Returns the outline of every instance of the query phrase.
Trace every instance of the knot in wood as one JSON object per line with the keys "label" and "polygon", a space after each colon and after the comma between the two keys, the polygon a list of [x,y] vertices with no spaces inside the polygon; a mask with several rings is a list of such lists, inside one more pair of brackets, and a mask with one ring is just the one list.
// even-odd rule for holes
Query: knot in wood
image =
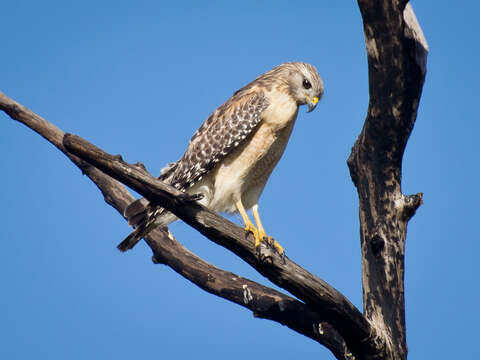
{"label": "knot in wood", "polygon": [[385,246],[385,241],[381,235],[377,233],[370,239],[370,245],[372,252],[375,257],[379,257]]}
{"label": "knot in wood", "polygon": [[121,154],[116,154],[118,155],[113,155],[112,157],[115,161],[119,161],[120,162],[125,163],[123,159]]}
{"label": "knot in wood", "polygon": [[138,161],[138,162],[132,165],[136,167],[137,169],[138,167],[138,170],[142,171],[147,174],[149,174],[144,164],[143,163]]}

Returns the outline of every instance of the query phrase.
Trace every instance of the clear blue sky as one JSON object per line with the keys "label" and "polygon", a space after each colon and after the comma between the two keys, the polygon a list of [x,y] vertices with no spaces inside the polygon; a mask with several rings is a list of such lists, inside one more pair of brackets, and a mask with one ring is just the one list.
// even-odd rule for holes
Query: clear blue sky
{"label": "clear blue sky", "polygon": [[[130,162],[143,161],[154,175],[166,163],[180,158],[189,138],[208,115],[239,88],[269,68],[286,61],[305,61],[316,65],[325,83],[325,96],[315,112],[308,114],[302,109],[287,151],[271,178],[260,202],[265,228],[285,246],[288,256],[342,291],[357,307],[362,308],[358,212],[358,200],[345,162],[364,121],[368,100],[368,78],[361,17],[355,1],[325,2],[257,2],[251,1],[210,3],[125,1],[105,2],[16,1],[3,3],[0,19],[2,37],[0,63],[0,90],[68,132],[76,133],[112,153],[120,153]],[[301,358],[332,359],[332,355],[320,345],[273,322],[256,319],[245,309],[203,292],[166,267],[150,263],[151,251],[142,243],[126,255],[114,248],[131,231],[121,217],[104,202],[96,187],[58,151],[32,131],[0,114],[2,250],[0,254],[0,359],[130,359],[161,358],[190,359]],[[427,78],[416,124],[404,156],[403,189],[407,194],[423,191],[425,202],[409,225],[406,252],[406,313],[410,359],[438,359],[471,358],[477,340],[479,316],[478,256],[479,150],[478,84],[479,78],[478,4],[470,0],[457,7],[446,1],[413,3],[430,47]],[[267,281],[222,248],[217,247],[184,224],[176,222],[171,229],[183,244],[215,265],[268,285]],[[299,190],[294,193],[287,190],[290,185]]]}

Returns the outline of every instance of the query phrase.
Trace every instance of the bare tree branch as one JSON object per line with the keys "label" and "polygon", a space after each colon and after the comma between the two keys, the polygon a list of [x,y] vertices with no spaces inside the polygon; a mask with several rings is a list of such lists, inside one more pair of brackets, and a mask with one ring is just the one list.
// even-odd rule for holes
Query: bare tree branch
{"label": "bare tree branch", "polygon": [[147,244],[151,247],[154,253],[154,261],[166,264],[178,273],[208,292],[226,299],[253,311],[255,317],[272,320],[284,325],[297,332],[315,340],[330,349],[337,359],[350,359],[354,357],[347,348],[343,339],[333,326],[303,303],[277,291],[229,272],[216,268],[185,249],[180,243],[167,234],[164,230],[156,229],[146,240]]}
{"label": "bare tree branch", "polygon": [[270,251],[260,259],[257,255],[254,246],[253,236],[242,228],[197,203],[192,202],[185,194],[153,177],[137,167],[126,163],[118,156],[110,155],[78,136],[66,134],[64,140],[64,146],[72,153],[80,157],[131,188],[152,202],[164,207],[185,222],[216,243],[230,250],[245,261],[275,284],[285,289],[304,302],[316,312],[333,324],[346,341],[347,345],[354,355],[361,354],[375,355],[382,351],[378,343],[373,340],[377,338],[374,329],[358,310],[336,289],[287,258],[283,259],[278,255]]}
{"label": "bare tree branch", "polygon": [[360,203],[360,212],[363,282],[364,314],[378,331],[379,341],[386,341],[387,359],[407,359],[404,295],[404,257],[407,222],[422,203],[422,193],[405,197],[401,190],[401,174],[403,154],[415,121],[426,71],[427,44],[411,6],[406,1],[378,0],[358,0],[363,19],[369,68],[370,101],[367,116],[363,129],[354,146],[348,161],[351,177],[358,191]]}
{"label": "bare tree branch", "polygon": [[[321,316],[313,311],[305,304],[291,297],[272,289],[224,270],[219,269],[201,259],[186,249],[168,233],[166,229],[156,229],[145,240],[154,253],[153,258],[154,262],[166,264],[178,273],[204,290],[245,307],[251,310],[256,317],[272,320],[287,326],[293,330],[310,338],[329,348],[338,359],[354,359],[338,331]],[[13,119],[19,121],[39,134],[59,149],[91,179],[101,191],[106,202],[112,206],[121,214],[127,205],[131,203],[134,199],[122,184],[74,155],[67,151],[63,145],[64,132],[44,119],[0,92],[0,108]]]}

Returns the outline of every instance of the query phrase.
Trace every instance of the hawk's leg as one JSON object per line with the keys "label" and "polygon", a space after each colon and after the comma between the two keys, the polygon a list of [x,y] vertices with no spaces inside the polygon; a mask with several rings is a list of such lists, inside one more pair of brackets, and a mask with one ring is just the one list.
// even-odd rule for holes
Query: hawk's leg
{"label": "hawk's leg", "polygon": [[261,222],[258,210],[258,204],[256,204],[252,207],[252,211],[258,230],[258,244],[256,240],[255,248],[256,247],[258,247],[262,241],[266,241],[268,245],[273,245],[273,246],[278,253],[282,256],[284,255],[284,250],[282,246],[270,236],[267,235],[265,231]]}
{"label": "hawk's leg", "polygon": [[241,201],[240,200],[235,203],[235,205],[243,220],[245,226],[244,229],[245,231],[250,232],[254,235],[255,241],[255,247],[257,247],[258,235],[258,231],[248,216],[244,207]]}

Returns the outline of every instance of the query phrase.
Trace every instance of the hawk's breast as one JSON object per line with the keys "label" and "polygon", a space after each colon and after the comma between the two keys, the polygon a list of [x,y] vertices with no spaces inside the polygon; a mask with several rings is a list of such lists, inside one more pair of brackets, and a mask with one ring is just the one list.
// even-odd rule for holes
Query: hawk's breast
{"label": "hawk's breast", "polygon": [[236,212],[235,202],[241,200],[245,208],[249,209],[257,202],[269,177],[284,151],[293,128],[298,111],[298,107],[294,101],[283,94],[269,94],[270,105],[262,115],[262,120],[253,133],[241,144],[229,154],[196,185],[191,190],[192,192],[199,191],[205,194],[204,205],[215,211],[224,212]]}

